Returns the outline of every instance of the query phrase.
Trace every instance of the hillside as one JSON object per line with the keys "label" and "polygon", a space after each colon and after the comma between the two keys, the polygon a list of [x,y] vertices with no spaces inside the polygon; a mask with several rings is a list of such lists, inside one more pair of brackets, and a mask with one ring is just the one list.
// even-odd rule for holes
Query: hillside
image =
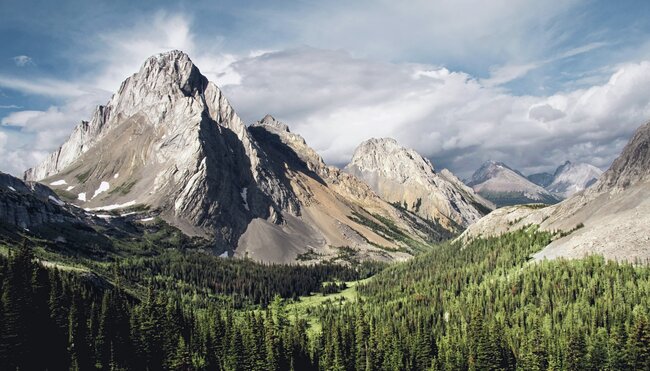
{"label": "hillside", "polygon": [[543,208],[522,206],[517,206],[496,210],[469,228],[462,234],[461,239],[470,239],[475,237],[496,235],[532,224],[539,225],[541,229],[548,231],[562,231],[567,235],[554,241],[545,249],[536,255],[537,259],[562,257],[579,258],[592,254],[602,255],[609,259],[646,261],[650,256],[650,221],[648,217],[650,210],[649,160],[650,156],[650,124],[645,124],[638,129],[623,150],[621,154],[595,184],[583,191],[556,205]]}

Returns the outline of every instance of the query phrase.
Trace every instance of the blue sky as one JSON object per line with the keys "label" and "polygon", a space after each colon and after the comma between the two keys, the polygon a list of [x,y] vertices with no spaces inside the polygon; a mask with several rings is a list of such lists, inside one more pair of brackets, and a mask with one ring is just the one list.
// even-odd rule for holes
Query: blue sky
{"label": "blue sky", "polygon": [[359,142],[373,136],[391,136],[431,158],[436,167],[448,167],[465,178],[486,159],[501,160],[526,172],[551,170],[566,159],[589,162],[606,169],[635,129],[650,118],[650,2],[640,1],[438,1],[295,1],[204,1],[172,2],[168,1],[4,1],[0,5],[0,157],[0,170],[18,174],[58,147],[78,122],[89,118],[95,106],[105,102],[123,79],[135,72],[149,55],[175,48],[188,52],[201,71],[223,89],[240,115],[249,123],[269,112],[289,124],[292,130],[303,135],[329,163],[344,165]]}

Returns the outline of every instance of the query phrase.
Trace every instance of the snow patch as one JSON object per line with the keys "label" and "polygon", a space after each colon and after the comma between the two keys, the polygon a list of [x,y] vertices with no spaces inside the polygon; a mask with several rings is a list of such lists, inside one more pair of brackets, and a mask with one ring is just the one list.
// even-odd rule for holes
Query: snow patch
{"label": "snow patch", "polygon": [[229,251],[224,251],[223,253],[218,256],[221,258],[227,258],[229,257],[228,252]]}
{"label": "snow patch", "polygon": [[116,204],[91,208],[87,208],[84,210],[89,211],[102,210],[107,211],[124,208],[132,206],[136,204],[136,200],[132,200],[123,204]]}
{"label": "snow patch", "polygon": [[250,211],[250,210],[247,199],[247,187],[245,187],[241,190],[240,194],[244,204],[245,209],[248,211]]}
{"label": "snow patch", "polygon": [[149,218],[140,219],[139,221],[141,222],[145,222],[154,220],[154,217],[147,217]]}
{"label": "snow patch", "polygon": [[96,214],[95,216],[99,218],[105,219],[109,219],[114,218],[114,216],[105,214]]}
{"label": "snow patch", "polygon": [[113,178],[116,179],[119,177],[119,173],[115,174]]}
{"label": "snow patch", "polygon": [[62,206],[66,204],[62,201],[53,196],[50,195],[49,197],[48,195],[48,199],[59,206]]}
{"label": "snow patch", "polygon": [[63,179],[59,180],[58,180],[54,182],[50,183],[50,185],[55,186],[61,185],[65,185],[68,183]]}
{"label": "snow patch", "polygon": [[69,191],[75,188],[77,186],[68,186],[66,189],[66,191]]}
{"label": "snow patch", "polygon": [[108,191],[110,187],[110,185],[108,182],[102,181],[99,187],[95,192],[92,198],[93,199],[98,195],[102,193],[103,192]]}
{"label": "snow patch", "polygon": [[16,189],[14,187],[10,186],[8,186],[8,190],[9,189],[14,192],[16,192]]}
{"label": "snow patch", "polygon": [[132,215],[137,214],[137,212],[128,212],[130,213],[120,214],[121,217],[124,217]]}
{"label": "snow patch", "polygon": [[78,196],[78,200],[83,201],[85,202],[86,200],[86,194],[84,191],[83,193],[79,193]]}

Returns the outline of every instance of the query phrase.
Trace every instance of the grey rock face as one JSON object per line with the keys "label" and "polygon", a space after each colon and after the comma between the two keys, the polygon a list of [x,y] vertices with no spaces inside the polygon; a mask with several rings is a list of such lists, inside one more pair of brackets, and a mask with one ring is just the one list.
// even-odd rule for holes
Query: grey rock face
{"label": "grey rock face", "polygon": [[443,225],[449,230],[457,230],[474,222],[490,211],[493,205],[474,193],[447,170],[436,173],[431,162],[413,150],[402,147],[393,139],[384,138],[366,140],[355,151],[351,161],[346,167],[346,171],[364,180],[380,197],[397,204],[427,219],[433,220]]}
{"label": "grey rock face", "polygon": [[623,150],[621,154],[593,187],[596,191],[617,190],[623,190],[635,184],[650,180],[650,123],[647,123],[638,129]]}
{"label": "grey rock face", "polygon": [[542,187],[546,187],[552,183],[554,178],[553,174],[542,172],[543,173],[538,173],[532,174],[526,177],[529,181]]}

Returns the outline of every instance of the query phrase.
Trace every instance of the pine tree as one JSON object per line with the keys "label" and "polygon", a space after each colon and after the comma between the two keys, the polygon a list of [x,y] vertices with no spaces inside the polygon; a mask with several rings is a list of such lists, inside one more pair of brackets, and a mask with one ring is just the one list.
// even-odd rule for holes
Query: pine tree
{"label": "pine tree", "polygon": [[636,307],[634,315],[634,320],[628,331],[628,336],[626,348],[626,354],[628,367],[633,370],[646,370],[650,369],[650,328],[646,314],[641,307]]}
{"label": "pine tree", "polygon": [[177,347],[174,355],[170,363],[171,369],[181,371],[187,371],[192,370],[192,364],[191,355],[188,347],[183,336],[179,335],[178,340]]}

